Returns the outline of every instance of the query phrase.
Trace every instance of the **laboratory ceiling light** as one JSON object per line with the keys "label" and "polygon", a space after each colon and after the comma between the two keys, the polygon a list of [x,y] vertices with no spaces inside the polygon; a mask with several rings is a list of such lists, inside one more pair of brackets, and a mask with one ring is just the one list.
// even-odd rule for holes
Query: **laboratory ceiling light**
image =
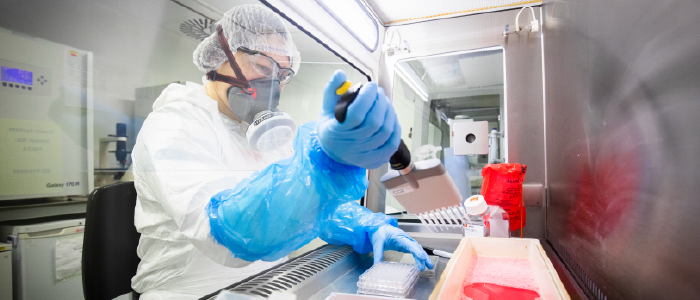
{"label": "laboratory ceiling light", "polygon": [[426,90],[424,85],[417,80],[416,79],[413,72],[406,70],[401,62],[400,62],[395,65],[396,74],[403,79],[403,81],[407,83],[410,88],[424,101],[429,101],[429,96]]}
{"label": "laboratory ceiling light", "polygon": [[531,5],[538,5],[543,2],[540,0],[450,0],[436,1],[414,0],[363,0],[369,5],[385,26],[392,25],[412,23],[433,19],[446,18],[478,13],[504,10]]}
{"label": "laboratory ceiling light", "polygon": [[362,4],[357,0],[314,0],[318,4],[342,26],[369,51],[373,51],[377,48],[379,31],[377,24]]}

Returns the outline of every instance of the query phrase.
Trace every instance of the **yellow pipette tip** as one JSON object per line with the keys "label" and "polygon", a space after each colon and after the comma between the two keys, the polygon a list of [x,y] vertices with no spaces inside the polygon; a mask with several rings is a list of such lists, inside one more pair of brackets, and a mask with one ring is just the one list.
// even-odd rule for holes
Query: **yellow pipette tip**
{"label": "yellow pipette tip", "polygon": [[351,87],[351,83],[350,81],[346,81],[336,90],[336,94],[338,95],[342,95],[346,93],[349,89]]}

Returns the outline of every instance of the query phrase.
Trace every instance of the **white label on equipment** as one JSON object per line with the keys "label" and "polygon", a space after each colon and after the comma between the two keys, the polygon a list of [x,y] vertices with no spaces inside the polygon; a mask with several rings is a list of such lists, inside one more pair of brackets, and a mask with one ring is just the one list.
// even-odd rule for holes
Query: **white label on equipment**
{"label": "white label on equipment", "polygon": [[480,225],[468,225],[464,227],[463,232],[463,236],[466,237],[485,237],[484,228],[484,226]]}
{"label": "white label on equipment", "polygon": [[392,196],[395,196],[409,193],[415,191],[409,186],[405,186],[407,187],[403,187],[392,189],[389,190]]}
{"label": "white label on equipment", "polygon": [[84,235],[80,233],[57,238],[55,244],[55,274],[56,280],[61,281],[68,278],[82,274],[82,261],[83,241]]}

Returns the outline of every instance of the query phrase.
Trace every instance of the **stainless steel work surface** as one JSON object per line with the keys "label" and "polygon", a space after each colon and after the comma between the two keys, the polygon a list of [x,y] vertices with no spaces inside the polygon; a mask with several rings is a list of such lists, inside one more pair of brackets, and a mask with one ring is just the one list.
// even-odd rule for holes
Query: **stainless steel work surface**
{"label": "stainless steel work surface", "polygon": [[[373,256],[369,254],[360,255],[349,246],[324,245],[292,260],[225,288],[231,291],[266,297],[273,291],[282,291],[296,294],[298,299],[324,300],[332,293],[339,293],[356,294],[359,277],[373,265]],[[428,299],[450,259],[430,256],[437,259],[434,275],[425,278],[422,273],[408,297],[415,300]],[[551,248],[545,241],[541,241],[547,253],[569,294],[576,299],[586,299],[586,296]],[[414,236],[422,245],[450,252],[456,251],[456,245],[453,246],[452,238],[437,238],[433,239]],[[392,251],[384,251],[384,261],[400,261],[408,254]],[[214,299],[218,292],[205,296],[200,300],[207,300]]]}
{"label": "stainless steel work surface", "polygon": [[[358,265],[324,288],[320,290],[309,299],[312,300],[321,300],[326,299],[332,292],[339,293],[356,294],[358,289],[357,284],[359,280],[359,276],[372,266],[373,261],[373,257],[364,254],[362,261]],[[419,277],[413,289],[410,293],[407,298],[412,299],[428,299],[438,281],[448,262],[448,258],[439,258],[437,263],[435,275],[431,277]],[[390,250],[384,255],[389,255]],[[396,259],[384,259],[387,260],[398,260]]]}
{"label": "stainless steel work surface", "polygon": [[[272,291],[281,291],[295,293],[299,299],[323,300],[332,293],[341,293],[356,294],[359,276],[373,265],[373,257],[368,254],[360,255],[349,246],[324,245],[297,258],[232,285],[224,289],[236,292],[267,297]],[[432,292],[447,264],[448,259],[440,257],[437,261],[435,274],[430,277],[419,277],[408,298],[413,299],[427,299]],[[386,251],[384,259],[388,261],[400,261],[405,254],[392,251]],[[200,299],[214,299],[219,292],[205,296]]]}

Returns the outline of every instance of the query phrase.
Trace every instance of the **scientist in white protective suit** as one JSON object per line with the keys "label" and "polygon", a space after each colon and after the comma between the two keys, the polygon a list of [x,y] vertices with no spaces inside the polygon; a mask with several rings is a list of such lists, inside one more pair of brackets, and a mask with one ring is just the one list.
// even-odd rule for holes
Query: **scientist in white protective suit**
{"label": "scientist in white protective suit", "polygon": [[[372,83],[366,85],[348,109],[346,121],[339,123],[333,116],[333,108],[339,97],[335,92],[347,79],[341,70],[332,75],[324,91],[322,112],[319,121],[299,126],[293,149],[290,144],[263,150],[245,135],[256,114],[276,112],[280,93],[300,67],[300,56],[282,20],[268,8],[256,4],[232,8],[214,25],[217,30],[197,47],[193,55],[194,63],[205,73],[204,86],[192,83],[169,85],[157,99],[139,134],[132,153],[134,178],[138,198],[135,210],[135,226],[141,234],[138,252],[141,261],[132,282],[133,289],[142,294],[140,299],[197,299],[286,261],[286,255],[319,236],[330,244],[347,244],[360,253],[375,252],[375,262],[382,260],[383,249],[412,253],[420,269],[433,267],[422,247],[397,227],[396,219],[370,211],[353,201],[362,197],[367,186],[365,170],[382,166],[398,148],[401,130],[395,113],[383,90]],[[282,115],[282,125],[289,121]]]}

